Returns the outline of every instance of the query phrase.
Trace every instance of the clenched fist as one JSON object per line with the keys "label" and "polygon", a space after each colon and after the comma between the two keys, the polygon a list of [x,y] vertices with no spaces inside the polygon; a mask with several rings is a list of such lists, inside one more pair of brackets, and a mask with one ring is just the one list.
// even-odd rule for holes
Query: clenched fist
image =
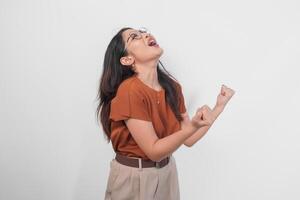
{"label": "clenched fist", "polygon": [[222,85],[220,94],[217,97],[217,101],[216,106],[225,107],[228,102],[234,94],[235,92],[235,91],[228,87],[224,85]]}
{"label": "clenched fist", "polygon": [[206,105],[202,106],[202,107],[197,109],[195,116],[193,116],[191,120],[191,124],[198,129],[199,128],[203,126],[211,126],[215,119],[215,116],[213,114],[212,109],[208,108],[210,107]]}

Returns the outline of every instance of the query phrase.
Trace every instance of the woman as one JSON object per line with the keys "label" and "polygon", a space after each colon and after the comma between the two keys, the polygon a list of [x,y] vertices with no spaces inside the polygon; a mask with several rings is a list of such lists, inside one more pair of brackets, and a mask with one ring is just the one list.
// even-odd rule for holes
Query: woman
{"label": "woman", "polygon": [[116,155],[110,162],[110,169],[105,196],[105,200],[150,200],[154,199],[163,200],[175,200],[180,199],[178,177],[175,159],[172,153],[183,144],[190,147],[204,135],[216,119],[234,93],[233,90],[223,85],[214,109],[210,109],[207,105],[201,106],[190,121],[185,105],[181,86],[164,68],[165,72],[161,70],[159,64],[163,66],[159,59],[163,52],[154,37],[145,28],[137,29],[126,27],[120,30],[110,41],[105,54],[102,74],[98,93],[99,103],[97,110],[97,116],[101,121],[107,140],[111,142]]}

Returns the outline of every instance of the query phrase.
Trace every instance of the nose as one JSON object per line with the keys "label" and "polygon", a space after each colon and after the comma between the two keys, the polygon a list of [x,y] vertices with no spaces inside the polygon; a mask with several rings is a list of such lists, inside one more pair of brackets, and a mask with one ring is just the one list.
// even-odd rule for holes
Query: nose
{"label": "nose", "polygon": [[150,36],[150,33],[148,32],[149,33],[145,33],[145,36],[146,38]]}
{"label": "nose", "polygon": [[143,36],[143,38],[147,41],[148,39],[151,35],[151,33],[143,33],[144,38]]}
{"label": "nose", "polygon": [[146,42],[147,42],[149,35],[149,33],[143,33],[143,37]]}

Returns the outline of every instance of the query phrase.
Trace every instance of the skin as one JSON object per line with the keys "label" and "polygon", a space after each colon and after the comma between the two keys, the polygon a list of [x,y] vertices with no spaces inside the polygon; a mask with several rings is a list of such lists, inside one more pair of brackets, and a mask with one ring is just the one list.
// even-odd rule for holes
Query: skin
{"label": "skin", "polygon": [[153,35],[148,35],[145,33],[142,34],[143,37],[141,39],[137,39],[131,40],[130,38],[127,44],[126,42],[129,37],[130,33],[137,30],[133,29],[129,29],[122,33],[123,40],[126,48],[129,53],[129,55],[120,59],[120,62],[124,65],[128,67],[134,66],[135,70],[138,74],[138,78],[140,78],[144,83],[157,90],[161,89],[161,85],[159,83],[157,74],[157,70],[156,68],[160,57],[163,53],[163,49],[160,47],[154,47],[148,46],[148,41],[151,37],[155,39]]}
{"label": "skin", "polygon": [[[207,104],[197,109],[195,114],[191,120],[187,112],[181,114],[184,119],[181,123],[181,130],[177,131],[166,137],[159,139],[154,129],[152,122],[131,118],[125,120],[126,125],[128,128],[134,139],[146,155],[153,161],[159,161],[170,155],[175,151],[183,144],[188,147],[192,146],[203,137],[223,110],[230,99],[234,95],[235,91],[224,85],[222,85],[220,93],[217,98],[217,102],[212,110]],[[129,29],[123,32],[122,37],[129,55],[120,58],[121,64],[125,67],[132,67],[137,74],[137,77],[147,85],[155,90],[159,90],[163,87],[159,83],[157,73],[157,66],[160,57],[163,53],[163,49],[160,47],[151,47],[147,45],[150,37],[155,39],[153,35],[149,35],[146,33],[142,33],[142,38],[127,41],[131,32],[136,29]]]}

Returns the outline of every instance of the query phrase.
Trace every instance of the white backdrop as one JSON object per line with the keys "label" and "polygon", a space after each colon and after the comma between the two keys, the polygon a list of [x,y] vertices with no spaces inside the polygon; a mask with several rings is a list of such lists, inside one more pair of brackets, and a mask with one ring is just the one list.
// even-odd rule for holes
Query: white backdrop
{"label": "white backdrop", "polygon": [[95,111],[97,105],[95,101],[105,50],[113,35],[124,26],[137,27],[144,26],[150,29],[164,50],[161,60],[165,66],[181,83],[190,117],[194,114],[197,108],[205,104],[213,106],[223,83],[237,92],[213,126],[202,139],[191,148],[183,146],[174,153],[179,173],[181,198],[185,200],[265,200],[300,199],[300,156],[299,133],[300,95],[299,91],[300,19],[300,2],[295,0],[277,1],[266,0],[242,1],[176,1],[166,0],[162,1],[120,0],[116,1],[76,0],[38,0],[16,1],[1,0],[0,61],[0,130],[1,134],[0,147],[0,200],[92,200],[103,199],[109,171],[109,163],[114,154],[111,143],[107,144],[104,139],[102,128],[97,125]]}

